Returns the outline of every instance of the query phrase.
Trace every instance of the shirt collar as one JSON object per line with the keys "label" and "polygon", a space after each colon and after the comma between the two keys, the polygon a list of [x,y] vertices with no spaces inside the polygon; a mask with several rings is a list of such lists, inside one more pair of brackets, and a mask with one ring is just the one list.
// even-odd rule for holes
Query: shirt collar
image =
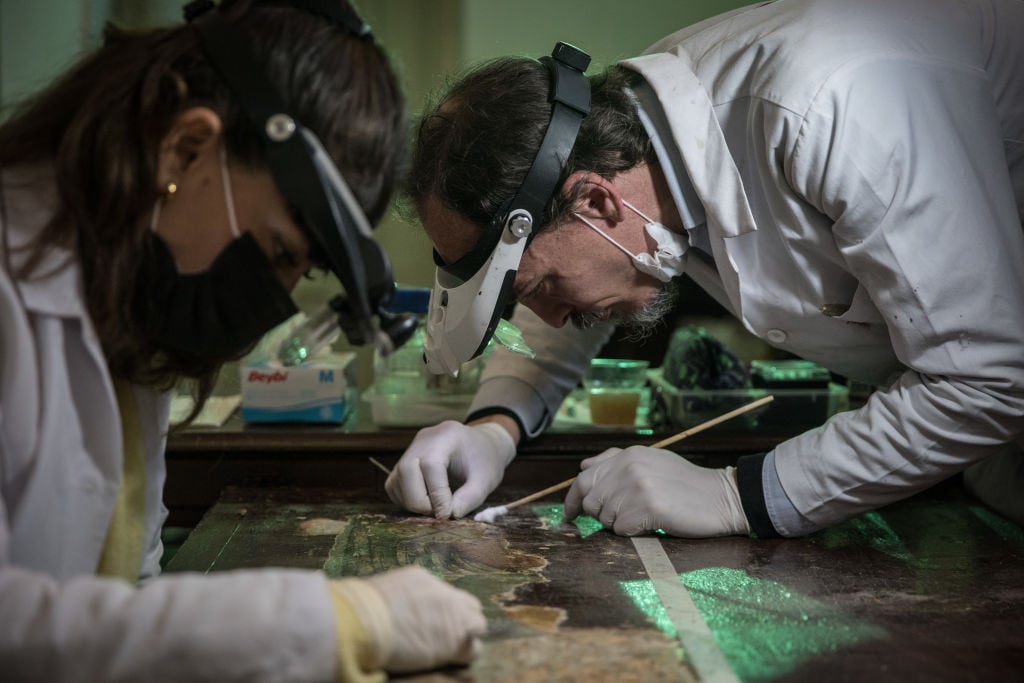
{"label": "shirt collar", "polygon": [[638,115],[649,137],[680,215],[684,228],[689,231],[706,223],[704,208],[687,174],[677,147],[673,145],[666,145],[665,136],[671,140],[671,130],[655,93],[646,80],[625,91],[635,103]]}

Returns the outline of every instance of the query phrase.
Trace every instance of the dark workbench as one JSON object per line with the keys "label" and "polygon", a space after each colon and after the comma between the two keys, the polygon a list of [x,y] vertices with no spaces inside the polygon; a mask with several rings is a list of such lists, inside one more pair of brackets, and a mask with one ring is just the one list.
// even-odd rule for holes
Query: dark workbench
{"label": "dark workbench", "polygon": [[[490,624],[484,651],[473,667],[402,680],[519,683],[697,681],[1019,681],[1024,668],[1024,531],[974,503],[954,479],[906,501],[802,539],[762,540],[735,537],[711,540],[645,539],[640,546],[602,530],[590,518],[563,523],[560,497],[516,510],[495,525],[411,517],[391,504],[382,492],[383,473],[370,469],[371,488],[228,488],[170,562],[169,571],[221,571],[244,567],[283,566],[322,569],[331,576],[359,576],[410,563],[420,564],[481,598]],[[684,606],[644,554],[653,544],[666,562],[671,589],[683,584],[695,620],[691,626],[679,616]],[[502,487],[487,504],[507,503],[527,490]],[[698,655],[702,627],[713,652]],[[346,451],[356,463],[366,459],[367,452]]]}

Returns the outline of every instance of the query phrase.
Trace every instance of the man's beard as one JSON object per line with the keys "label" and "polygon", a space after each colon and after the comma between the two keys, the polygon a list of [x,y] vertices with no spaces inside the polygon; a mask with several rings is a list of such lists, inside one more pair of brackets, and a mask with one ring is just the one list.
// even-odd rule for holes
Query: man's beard
{"label": "man's beard", "polygon": [[570,314],[570,320],[577,329],[587,329],[601,322],[607,321],[624,328],[627,332],[626,340],[639,341],[650,336],[667,315],[674,310],[678,296],[678,289],[674,281],[670,281],[658,290],[648,303],[641,310],[628,314],[613,314],[607,317],[589,313],[574,312]]}

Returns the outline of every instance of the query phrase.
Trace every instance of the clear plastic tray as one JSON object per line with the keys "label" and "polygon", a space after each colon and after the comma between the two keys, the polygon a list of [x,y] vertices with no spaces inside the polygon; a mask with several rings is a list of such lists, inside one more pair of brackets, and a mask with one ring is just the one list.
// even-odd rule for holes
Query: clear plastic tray
{"label": "clear plastic tray", "polygon": [[362,400],[370,405],[372,418],[376,425],[386,427],[418,427],[429,426],[445,420],[463,420],[473,398],[473,394],[456,394],[436,392],[409,392],[401,394],[391,393],[378,394],[372,387],[362,393]]}

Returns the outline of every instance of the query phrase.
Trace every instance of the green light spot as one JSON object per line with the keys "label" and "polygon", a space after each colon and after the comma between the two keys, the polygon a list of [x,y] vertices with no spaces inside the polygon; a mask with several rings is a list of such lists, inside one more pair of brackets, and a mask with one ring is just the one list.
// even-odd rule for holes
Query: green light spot
{"label": "green light spot", "polygon": [[968,507],[972,513],[988,527],[1005,541],[1020,543],[1024,543],[1024,529],[986,508],[972,505]]}
{"label": "green light spot", "polygon": [[599,521],[591,516],[582,515],[573,520],[573,523],[579,531],[581,538],[586,538],[589,536],[602,530],[604,528]]}
{"label": "green light spot", "polygon": [[[556,528],[564,522],[564,504],[548,504],[546,505],[536,505],[531,508],[533,512],[541,521],[545,528]],[[580,515],[571,522],[579,530],[581,538],[585,538],[603,529],[599,521],[592,517],[584,515]]]}
{"label": "green light spot", "polygon": [[648,616],[658,629],[674,640],[677,636],[677,631],[661,602],[653,586],[653,582],[649,580],[620,582],[620,586],[641,612]]}
{"label": "green light spot", "polygon": [[546,529],[554,528],[562,525],[563,517],[563,504],[545,504],[531,506],[531,510],[538,518]]}
{"label": "green light spot", "polygon": [[914,556],[906,547],[899,536],[878,512],[870,512],[858,516],[838,526],[819,532],[815,536],[824,542],[825,546],[829,548],[852,546],[867,546],[896,559],[910,563],[914,562]]}
{"label": "green light spot", "polygon": [[[792,671],[802,664],[822,654],[887,635],[884,630],[850,616],[835,608],[793,591],[778,583],[752,578],[743,571],[725,568],[708,568],[685,573],[680,577],[726,658],[739,678],[744,681],[766,681]],[[674,638],[677,634],[659,600],[652,598],[654,591],[650,581],[622,582],[622,589],[661,631]]]}

